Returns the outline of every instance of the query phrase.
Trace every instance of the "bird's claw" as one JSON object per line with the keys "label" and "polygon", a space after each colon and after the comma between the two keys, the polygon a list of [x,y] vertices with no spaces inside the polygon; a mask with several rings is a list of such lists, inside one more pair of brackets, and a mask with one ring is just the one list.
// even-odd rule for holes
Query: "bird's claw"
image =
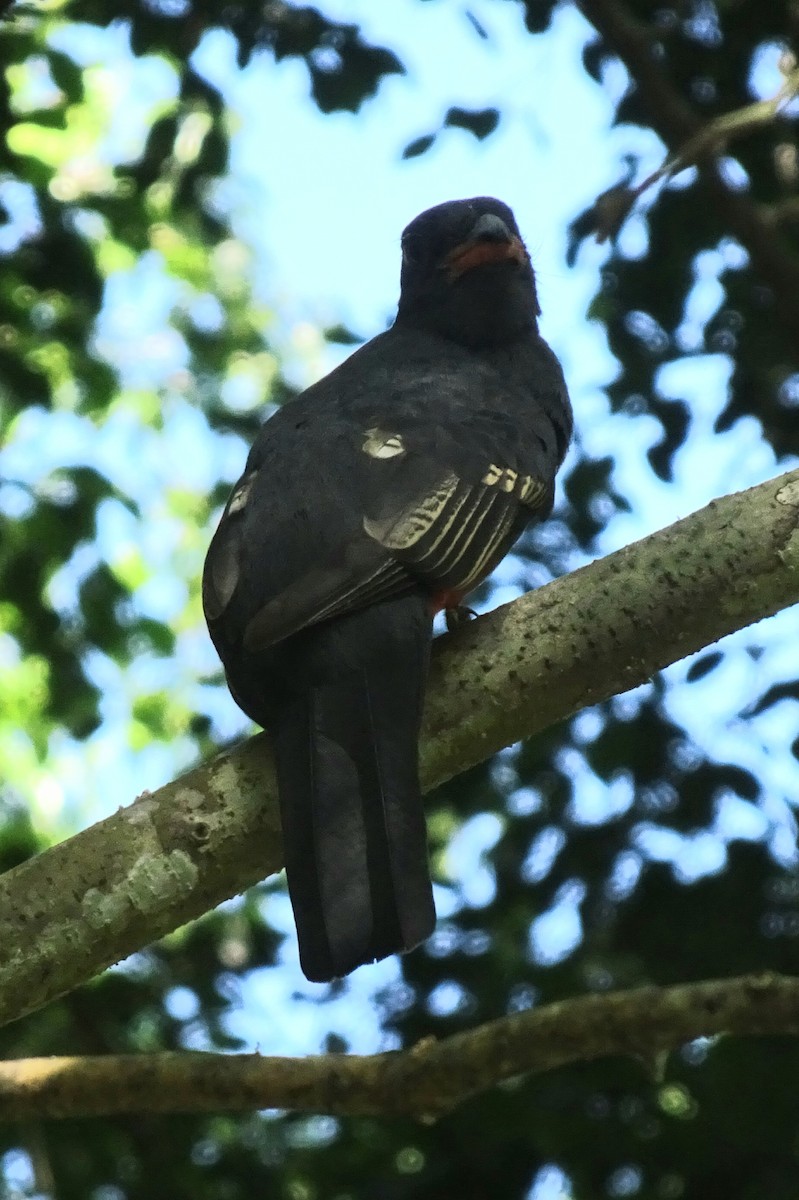
{"label": "bird's claw", "polygon": [[476,612],[468,606],[458,605],[459,606],[445,608],[445,619],[447,630],[451,633],[467,624],[469,621],[477,616]]}

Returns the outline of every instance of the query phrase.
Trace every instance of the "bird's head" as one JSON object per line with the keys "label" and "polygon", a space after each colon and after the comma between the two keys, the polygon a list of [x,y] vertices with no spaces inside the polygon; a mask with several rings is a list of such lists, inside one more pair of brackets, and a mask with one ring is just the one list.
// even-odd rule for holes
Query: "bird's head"
{"label": "bird's head", "polygon": [[486,196],[444,203],[423,212],[408,225],[402,236],[402,268],[398,323],[427,329],[474,347],[503,344],[514,340],[535,328],[539,311],[532,265],[510,208],[500,201]]}

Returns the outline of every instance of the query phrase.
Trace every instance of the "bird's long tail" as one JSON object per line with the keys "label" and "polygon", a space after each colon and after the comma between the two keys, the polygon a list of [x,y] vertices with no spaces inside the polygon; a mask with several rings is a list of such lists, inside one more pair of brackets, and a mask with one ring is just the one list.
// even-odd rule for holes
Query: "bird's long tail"
{"label": "bird's long tail", "polygon": [[379,662],[348,674],[345,679],[311,687],[285,710],[273,731],[288,884],[297,928],[302,969],[309,980],[324,981],[347,974],[357,966],[415,946],[433,931],[435,915],[427,857],[427,837],[417,766],[417,744],[427,666],[428,636],[409,646],[384,646]]}

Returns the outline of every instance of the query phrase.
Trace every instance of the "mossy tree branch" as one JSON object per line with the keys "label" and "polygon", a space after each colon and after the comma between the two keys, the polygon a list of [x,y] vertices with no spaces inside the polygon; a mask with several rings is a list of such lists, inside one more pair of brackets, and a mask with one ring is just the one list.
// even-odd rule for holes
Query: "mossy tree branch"
{"label": "mossy tree branch", "polygon": [[466,1099],[499,1083],[572,1063],[625,1054],[656,1066],[661,1055],[696,1037],[728,1033],[750,1035],[799,1033],[799,980],[769,975],[584,996],[506,1017],[442,1040],[425,1039],[406,1051],[364,1056],[333,1055],[290,1058],[179,1052],[163,1054],[29,1059],[0,1063],[0,1120],[152,1113],[243,1111],[272,1107],[340,1115],[410,1116],[429,1121],[450,1111]]}
{"label": "mossy tree branch", "polygon": [[[647,681],[656,671],[729,633],[799,601],[799,470],[749,490],[725,497],[680,522],[487,615],[438,642],[432,669],[421,749],[422,784],[428,788],[583,707]],[[0,1021],[10,1021],[64,994],[111,964],[281,868],[281,850],[274,782],[267,740],[261,735],[206,764],[0,877]]]}

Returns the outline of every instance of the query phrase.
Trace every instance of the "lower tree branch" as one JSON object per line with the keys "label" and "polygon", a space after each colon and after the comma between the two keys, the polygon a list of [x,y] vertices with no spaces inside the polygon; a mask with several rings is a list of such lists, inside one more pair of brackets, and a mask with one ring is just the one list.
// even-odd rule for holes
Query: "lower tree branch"
{"label": "lower tree branch", "polygon": [[67,1118],[136,1113],[178,1113],[276,1108],[331,1114],[368,1114],[436,1119],[469,1098],[503,1081],[601,1057],[627,1054],[655,1065],[661,1055],[696,1037],[729,1033],[748,1035],[799,1034],[799,980],[769,975],[586,996],[509,1016],[441,1041],[425,1039],[407,1051],[365,1056],[330,1055],[289,1058],[178,1052],[152,1055],[23,1059],[0,1064],[0,1121],[32,1117]]}
{"label": "lower tree branch", "polygon": [[[421,748],[422,779],[426,789],[588,705],[647,681],[658,670],[721,637],[799,601],[799,470],[759,486],[721,499],[680,522],[487,615],[437,642],[431,674]],[[275,786],[267,739],[261,735],[206,764],[0,877],[0,1022],[14,1020],[74,988],[94,974],[281,868],[281,848]]]}

